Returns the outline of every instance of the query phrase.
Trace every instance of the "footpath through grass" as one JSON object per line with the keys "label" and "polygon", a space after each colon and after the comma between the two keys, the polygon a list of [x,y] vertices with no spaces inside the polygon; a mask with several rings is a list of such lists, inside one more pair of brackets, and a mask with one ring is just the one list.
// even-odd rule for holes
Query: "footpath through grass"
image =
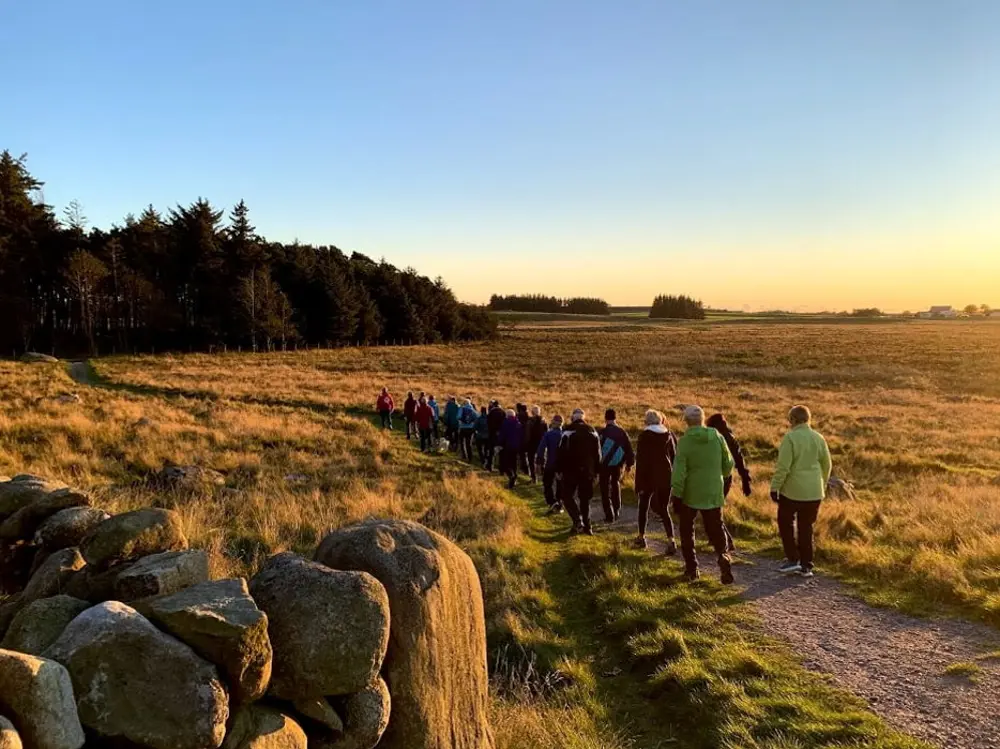
{"label": "footpath through grass", "polygon": [[[540,489],[523,484],[510,494],[510,501],[528,507],[523,538],[513,548],[472,547],[484,584],[498,740],[504,749],[620,749],[658,749],[662,747],[805,749],[812,747],[870,747],[882,749],[915,749],[927,745],[889,729],[860,700],[806,670],[786,646],[765,636],[751,611],[735,591],[707,578],[692,585],[683,581],[679,562],[630,548],[631,536],[609,531],[593,537],[570,536],[567,516],[547,517]],[[450,457],[431,458],[449,472],[472,470]]]}

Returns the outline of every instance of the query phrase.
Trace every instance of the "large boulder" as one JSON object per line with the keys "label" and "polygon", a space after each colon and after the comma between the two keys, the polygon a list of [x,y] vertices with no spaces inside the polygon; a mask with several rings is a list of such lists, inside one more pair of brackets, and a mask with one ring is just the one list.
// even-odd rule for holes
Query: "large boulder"
{"label": "large boulder", "polygon": [[277,698],[291,700],[353,693],[369,685],[378,673],[386,652],[389,633],[389,602],[382,584],[366,573],[335,571],[288,552],[271,557],[250,583],[250,591],[259,606],[269,617],[269,633],[274,654],[270,693]]}
{"label": "large boulder", "polygon": [[25,352],[20,356],[20,361],[27,363],[58,363],[59,359],[50,355],[38,352]]}
{"label": "large boulder", "polygon": [[32,601],[53,596],[65,592],[69,581],[74,575],[86,565],[77,547],[57,551],[48,556],[45,561],[34,573],[22,593],[22,603],[26,604]]}
{"label": "large boulder", "polygon": [[79,545],[88,534],[111,516],[102,509],[85,506],[67,508],[57,512],[40,524],[35,534],[34,543],[46,552]]}
{"label": "large boulder", "polygon": [[384,681],[380,677],[371,685],[362,691],[341,700],[341,713],[344,717],[344,733],[340,736],[331,736],[317,735],[311,738],[310,745],[311,749],[372,749],[378,745],[390,721],[390,694]]}
{"label": "large boulder", "polygon": [[0,540],[12,541],[19,539],[31,539],[39,525],[57,512],[70,508],[90,505],[89,495],[67,488],[56,490],[16,511],[0,524]]}
{"label": "large boulder", "polygon": [[165,552],[144,557],[116,577],[114,586],[117,600],[124,602],[129,602],[152,596],[172,594],[196,584],[206,582],[209,578],[208,556],[202,549],[185,551]]}
{"label": "large boulder", "polygon": [[167,551],[186,550],[188,546],[179,514],[171,510],[156,508],[147,508],[117,515],[99,525],[86,537],[81,546],[82,553],[88,564],[100,569],[105,569],[120,562],[136,560],[142,557]]}
{"label": "large boulder", "polygon": [[67,488],[65,484],[29,474],[22,474],[4,482],[0,482],[0,519],[4,519],[24,507],[44,498],[54,491]]}
{"label": "large boulder", "polygon": [[131,569],[133,563],[123,563],[104,570],[87,564],[67,581],[65,591],[68,595],[94,603],[101,603],[115,598],[115,586],[118,576]]}
{"label": "large boulder", "polygon": [[133,609],[122,603],[111,601],[90,608],[73,620],[59,638],[46,652],[46,656],[64,665],[72,678],[80,719],[84,726],[102,739],[135,744],[148,749],[215,749],[221,745],[229,712],[227,694],[214,667],[200,658],[186,645],[159,630]]}
{"label": "large boulder", "polygon": [[89,602],[63,595],[40,599],[29,603],[15,616],[0,644],[0,648],[36,655],[41,655],[62,633],[72,620],[91,606]]}
{"label": "large boulder", "polygon": [[253,702],[264,695],[270,682],[272,663],[272,650],[268,632],[268,619],[250,596],[246,582],[241,578],[200,583],[174,594],[137,602],[136,608],[158,626],[191,647],[203,658],[217,666],[229,686],[232,700],[238,703]]}
{"label": "large boulder", "polygon": [[301,727],[287,715],[273,708],[252,704],[239,709],[233,717],[222,749],[307,749],[307,736]]}
{"label": "large boulder", "polygon": [[78,749],[83,746],[85,738],[77,713],[70,677],[65,668],[54,661],[8,650],[0,650],[0,711],[12,721],[25,745],[30,749]]}
{"label": "large boulder", "polygon": [[7,719],[0,715],[0,749],[23,749],[22,743],[14,725]]}
{"label": "large boulder", "polygon": [[492,749],[495,743],[488,721],[488,684],[484,609],[480,581],[471,559],[454,543],[415,522],[375,519],[341,529],[326,536],[317,551],[315,559],[333,569],[365,571],[373,575],[385,586],[390,599],[391,637],[383,673],[392,697],[392,718],[379,746],[388,749]]}

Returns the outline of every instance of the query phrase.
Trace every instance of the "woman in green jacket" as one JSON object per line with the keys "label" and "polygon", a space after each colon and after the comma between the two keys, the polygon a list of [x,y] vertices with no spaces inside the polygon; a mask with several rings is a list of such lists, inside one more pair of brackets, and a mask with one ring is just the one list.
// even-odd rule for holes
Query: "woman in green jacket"
{"label": "woman in green jacket", "polygon": [[698,563],[695,551],[694,525],[697,515],[701,513],[703,525],[717,555],[723,584],[732,584],[733,578],[722,519],[722,508],[724,504],[724,481],[734,468],[734,461],[724,438],[717,430],[705,426],[705,412],[698,406],[689,406],[683,415],[689,428],[679,440],[674,465],[671,485],[674,508],[679,520],[682,553],[685,563],[685,577],[690,580],[698,578]]}
{"label": "woman in green jacket", "polygon": [[788,417],[791,428],[785,435],[780,446],[777,464],[771,486],[771,499],[778,504],[778,525],[786,559],[779,570],[785,574],[800,573],[807,577],[813,577],[813,528],[831,473],[831,459],[828,446],[822,435],[812,429],[810,410],[800,405],[791,409]]}

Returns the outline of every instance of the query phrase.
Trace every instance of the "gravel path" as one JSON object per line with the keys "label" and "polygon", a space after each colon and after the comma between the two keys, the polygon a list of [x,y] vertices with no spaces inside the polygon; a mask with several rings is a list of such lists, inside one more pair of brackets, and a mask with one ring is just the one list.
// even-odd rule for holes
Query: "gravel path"
{"label": "gravel path", "polygon": [[[974,679],[944,674],[948,665],[975,660],[986,653],[1000,651],[1000,632],[985,626],[952,619],[919,619],[887,609],[875,608],[848,594],[842,583],[820,576],[810,579],[778,575],[775,561],[738,553],[734,570],[737,585],[761,618],[767,632],[792,644],[809,669],[831,675],[835,682],[867,700],[872,710],[898,729],[948,749],[1000,749],[1000,657],[976,661],[982,670]],[[612,528],[631,535],[635,533],[636,507],[624,507],[622,519]],[[663,553],[662,532],[648,535],[651,553]],[[701,556],[702,574],[716,574],[717,568],[712,556]],[[653,528],[663,531],[657,520]]]}

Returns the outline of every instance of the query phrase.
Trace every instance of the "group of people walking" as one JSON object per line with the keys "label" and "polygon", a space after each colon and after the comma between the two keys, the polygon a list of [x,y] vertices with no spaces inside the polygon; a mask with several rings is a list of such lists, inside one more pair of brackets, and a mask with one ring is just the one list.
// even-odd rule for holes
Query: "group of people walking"
{"label": "group of people walking", "polygon": [[[645,548],[650,511],[660,516],[668,539],[666,554],[676,555],[678,535],[687,580],[698,579],[699,569],[695,546],[695,522],[700,514],[705,533],[717,556],[723,584],[732,584],[733,539],[725,525],[723,509],[736,475],[744,496],[751,496],[753,481],[740,444],[722,413],[707,418],[703,408],[693,405],[684,409],[685,432],[678,438],[668,427],[663,412],[648,410],[634,447],[628,432],[618,424],[616,410],[607,409],[601,429],[588,424],[584,410],[574,409],[567,424],[558,413],[547,424],[538,408],[521,404],[506,410],[495,400],[477,410],[471,399],[448,398],[443,413],[433,395],[409,393],[402,408],[407,439],[418,437],[422,451],[432,450],[439,442],[442,422],[448,448],[470,462],[479,462],[486,471],[499,470],[513,489],[520,470],[535,484],[540,477],[550,513],[569,513],[573,533],[592,535],[591,503],[598,485],[606,523],[618,521],[622,507],[622,479],[634,469],[638,511],[638,547]],[[813,529],[831,472],[831,457],[825,438],[812,428],[809,408],[797,405],[788,413],[789,429],[781,443],[769,494],[777,506],[777,519],[785,557],[780,572],[813,576]],[[384,428],[392,429],[395,403],[385,387],[375,403]]]}

